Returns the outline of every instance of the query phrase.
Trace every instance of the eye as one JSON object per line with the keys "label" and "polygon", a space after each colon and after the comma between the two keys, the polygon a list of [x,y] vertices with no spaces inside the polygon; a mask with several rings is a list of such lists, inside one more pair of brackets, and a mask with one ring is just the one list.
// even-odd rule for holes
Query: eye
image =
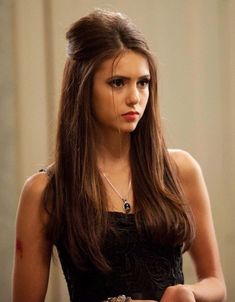
{"label": "eye", "polygon": [[148,78],[144,79],[143,79],[138,82],[138,86],[140,86],[140,88],[144,88],[149,86],[150,83],[150,79],[146,79]]}
{"label": "eye", "polygon": [[109,85],[115,88],[122,88],[120,87],[124,86],[124,80],[120,78],[115,78],[117,79],[112,79],[109,83]]}

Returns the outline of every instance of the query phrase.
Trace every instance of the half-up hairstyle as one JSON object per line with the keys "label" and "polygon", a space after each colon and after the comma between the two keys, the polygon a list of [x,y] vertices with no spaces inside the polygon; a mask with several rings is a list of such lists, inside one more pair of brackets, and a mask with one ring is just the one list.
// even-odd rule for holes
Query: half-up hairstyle
{"label": "half-up hairstyle", "polygon": [[161,129],[157,95],[157,77],[155,63],[145,40],[142,35],[128,18],[121,14],[102,10],[96,10],[90,14],[80,19],[71,26],[66,35],[68,43],[67,54],[62,85],[58,123],[55,157],[52,174],[44,195],[45,206],[50,216],[47,232],[49,238],[55,245],[62,241],[75,265],[80,268],[86,268],[86,259],[102,271],[107,271],[109,266],[102,253],[103,239],[109,228],[107,216],[107,198],[103,182],[98,169],[96,159],[94,137],[94,119],[92,118],[91,105],[93,82],[94,75],[104,60],[117,57],[122,51],[131,50],[144,56],[148,61],[151,79],[149,90],[149,98],[145,112],[137,127],[131,134],[130,162],[135,206],[136,220],[139,231],[148,230],[156,240],[163,244],[179,245],[184,244],[188,248],[194,236],[194,227],[191,217],[191,213],[185,203],[174,164],[170,160]]}

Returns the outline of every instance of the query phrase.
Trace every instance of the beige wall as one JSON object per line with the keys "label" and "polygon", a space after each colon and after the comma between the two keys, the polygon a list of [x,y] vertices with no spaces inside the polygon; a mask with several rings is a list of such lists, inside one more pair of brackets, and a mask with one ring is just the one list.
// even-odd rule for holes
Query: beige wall
{"label": "beige wall", "polygon": [[15,119],[16,115],[15,108],[14,91],[15,93],[13,65],[12,61],[13,57],[12,38],[12,5],[11,1],[4,1],[4,3],[0,3],[0,86],[0,302],[9,301],[10,283],[10,272],[12,263],[13,247],[14,227],[15,211],[17,199],[16,178],[17,167],[16,148],[16,128]]}
{"label": "beige wall", "polygon": [[[229,302],[235,301],[235,292],[233,286],[234,273],[235,233],[233,220],[235,188],[233,183],[235,179],[235,126],[234,122],[235,104],[235,0],[160,0],[136,1],[132,0],[120,1],[106,1],[64,0],[21,0],[13,2],[0,0],[0,20],[5,26],[1,33],[5,46],[0,55],[1,71],[0,75],[1,85],[0,113],[1,123],[0,149],[1,153],[0,172],[1,185],[0,192],[0,225],[4,235],[0,242],[1,266],[5,273],[0,275],[0,301],[10,301],[10,277],[14,228],[14,217],[20,188],[27,177],[49,162],[52,148],[53,135],[62,71],[65,58],[65,43],[64,34],[69,24],[95,7],[103,7],[118,10],[127,13],[144,33],[157,57],[162,114],[170,146],[185,149],[192,153],[201,164],[211,197],[212,207],[222,260],[229,293]],[[47,301],[66,301],[66,290],[61,290],[64,286],[63,277],[58,282],[59,268],[53,265]],[[185,263],[186,281],[190,282],[194,277],[191,263],[187,257]]]}

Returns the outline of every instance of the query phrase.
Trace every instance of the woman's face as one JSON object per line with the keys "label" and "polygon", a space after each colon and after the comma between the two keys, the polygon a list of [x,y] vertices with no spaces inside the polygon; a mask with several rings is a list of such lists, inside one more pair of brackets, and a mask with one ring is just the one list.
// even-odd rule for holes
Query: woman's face
{"label": "woman's face", "polygon": [[149,95],[149,91],[150,73],[147,59],[142,55],[132,51],[126,51],[120,55],[117,59],[112,58],[105,60],[97,71],[94,76],[93,86],[92,109],[93,115],[99,127],[103,131],[110,130],[124,132],[131,132],[135,129],[145,110]]}

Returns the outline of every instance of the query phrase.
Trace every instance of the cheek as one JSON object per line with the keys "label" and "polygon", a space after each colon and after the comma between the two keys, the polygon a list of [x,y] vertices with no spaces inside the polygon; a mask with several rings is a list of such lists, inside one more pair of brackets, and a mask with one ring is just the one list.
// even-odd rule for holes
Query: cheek
{"label": "cheek", "polygon": [[92,113],[95,118],[99,120],[102,119],[109,119],[112,115],[113,112],[115,112],[113,96],[111,95],[113,94],[108,91],[100,90],[98,93],[94,94],[93,98],[92,99]]}
{"label": "cheek", "polygon": [[142,103],[143,107],[147,107],[146,106],[148,102],[149,96],[149,91],[147,90],[143,92],[142,97]]}
{"label": "cheek", "polygon": [[149,100],[149,93],[147,90],[146,92],[142,94],[141,104],[140,105],[142,109],[142,111],[141,118],[144,114]]}
{"label": "cheek", "polygon": [[94,88],[93,92],[93,96],[92,99],[95,107],[103,106],[109,106],[112,102],[112,91],[104,85],[100,85],[100,87],[98,88]]}

